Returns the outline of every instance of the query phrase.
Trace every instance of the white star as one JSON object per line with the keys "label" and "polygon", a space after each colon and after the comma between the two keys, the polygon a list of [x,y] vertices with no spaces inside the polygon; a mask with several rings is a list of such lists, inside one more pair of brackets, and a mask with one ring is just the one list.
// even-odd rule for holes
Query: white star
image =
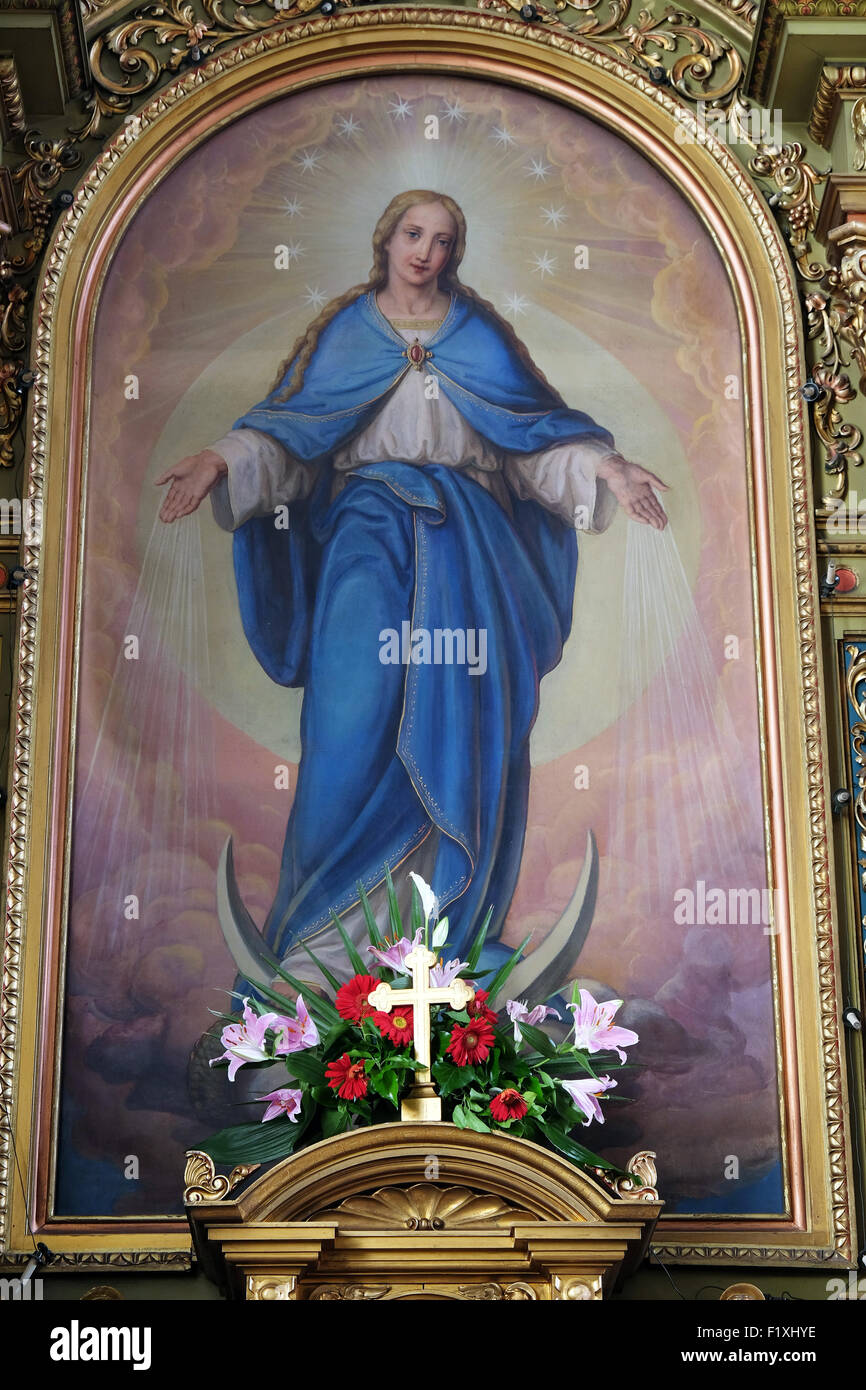
{"label": "white star", "polygon": [[504,127],[494,127],[490,137],[496,143],[501,146],[506,147],[514,144],[514,138]]}
{"label": "white star", "polygon": [[564,219],[565,211],[563,207],[556,208],[552,207],[546,207],[541,209],[541,213],[546,223],[558,228]]}
{"label": "white star", "polygon": [[305,287],[306,291],[304,298],[305,303],[319,310],[325,303],[327,296],[318,286],[312,287],[308,285]]}
{"label": "white star", "polygon": [[510,314],[515,317],[519,315],[524,315],[526,311],[527,299],[513,291],[505,300],[505,312]]}
{"label": "white star", "polygon": [[533,177],[537,181],[545,181],[548,175],[551,171],[551,166],[545,165],[541,159],[531,158],[530,163],[525,169],[526,174]]}
{"label": "white star", "polygon": [[401,120],[412,115],[412,108],[410,104],[402,98],[399,98],[388,106],[388,113]]}
{"label": "white star", "polygon": [[555,257],[551,257],[549,253],[545,250],[544,254],[533,256],[533,273],[540,272],[543,279],[546,274],[552,274],[556,267],[557,263]]}
{"label": "white star", "polygon": [[304,151],[299,158],[299,162],[304,172],[315,172],[322,158],[322,154],[318,149],[311,151]]}
{"label": "white star", "polygon": [[338,127],[339,133],[347,137],[350,137],[362,131],[362,126],[351,115],[348,117],[340,117],[338,120]]}
{"label": "white star", "polygon": [[306,249],[298,243],[292,242],[286,246],[286,252],[290,264],[306,253]]}
{"label": "white star", "polygon": [[284,209],[287,215],[293,218],[303,210],[303,205],[300,204],[296,196],[292,198],[287,198],[284,203]]}
{"label": "white star", "polygon": [[445,113],[443,119],[446,119],[450,122],[456,121],[461,122],[466,119],[466,115],[465,108],[458,102],[450,102],[444,98]]}

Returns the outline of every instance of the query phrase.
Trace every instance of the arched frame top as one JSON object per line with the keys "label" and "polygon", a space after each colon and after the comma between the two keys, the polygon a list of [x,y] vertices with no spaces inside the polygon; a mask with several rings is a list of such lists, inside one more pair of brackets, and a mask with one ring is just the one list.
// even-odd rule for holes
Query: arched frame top
{"label": "arched frame top", "polygon": [[595,1221],[616,1216],[616,1220],[640,1219],[647,1206],[638,1198],[614,1198],[598,1183],[566,1161],[526,1141],[501,1134],[482,1134],[443,1125],[397,1123],[352,1131],[318,1143],[279,1162],[262,1175],[249,1177],[243,1193],[233,1203],[244,1222],[305,1221],[326,1207],[376,1186],[401,1186],[417,1181],[430,1157],[435,1156],[441,1180],[451,1186],[462,1184],[496,1195],[516,1207],[530,1211],[536,1219],[551,1221]]}
{"label": "arched frame top", "polygon": [[[672,1221],[665,1226],[668,1256],[765,1261],[846,1259],[850,1255],[852,1207],[838,1022],[839,992],[828,852],[811,500],[804,408],[797,389],[804,377],[799,311],[790,261],[763,199],[732,153],[695,122],[692,142],[678,143],[684,106],[633,70],[579,40],[503,18],[469,12],[381,8],[287,24],[228,48],[159,91],[129,117],[82,180],[73,205],[58,226],[45,261],[36,318],[29,496],[43,507],[42,542],[31,544],[24,562],[39,581],[24,590],[16,693],[7,887],[7,960],[11,961],[10,1026],[19,1056],[16,1118],[20,1153],[29,1153],[32,1204],[47,1222],[60,1006],[76,675],[90,359],[98,298],[115,250],[130,220],[161,179],[214,132],[272,100],[341,78],[403,72],[446,72],[515,85],[561,102],[607,127],[643,154],[680,190],[708,230],[724,262],[736,301],[742,335],[753,547],[752,586],[758,648],[768,860],[777,889],[776,990],[788,1219]],[[168,1252],[184,1248],[183,1232],[166,1222],[135,1234],[137,1247]],[[94,1230],[87,1247],[107,1254],[129,1249],[132,1227]],[[49,1223],[53,1250],[81,1248],[81,1229]],[[23,1249],[24,1204],[8,1210],[7,1244]],[[826,1143],[802,1142],[802,1115],[816,1135],[819,1116]]]}

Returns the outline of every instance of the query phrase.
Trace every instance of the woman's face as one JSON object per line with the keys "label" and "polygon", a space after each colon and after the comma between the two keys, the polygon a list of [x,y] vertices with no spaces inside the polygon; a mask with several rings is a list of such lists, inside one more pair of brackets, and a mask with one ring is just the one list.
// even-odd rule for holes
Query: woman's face
{"label": "woman's face", "polygon": [[436,281],[439,274],[447,263],[455,242],[456,230],[454,219],[442,204],[436,203],[413,205],[404,213],[386,245],[389,261],[389,273],[418,289]]}

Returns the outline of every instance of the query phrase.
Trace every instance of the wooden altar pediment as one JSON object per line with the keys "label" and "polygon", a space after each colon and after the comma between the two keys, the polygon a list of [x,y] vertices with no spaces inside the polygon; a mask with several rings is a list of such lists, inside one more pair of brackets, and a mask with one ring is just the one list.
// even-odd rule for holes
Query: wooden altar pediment
{"label": "wooden altar pediment", "polygon": [[253,1177],[250,1167],[236,1168],[229,1178],[216,1176],[210,1158],[198,1152],[188,1155],[185,1198],[196,1254],[202,1268],[229,1298],[237,1300],[601,1300],[642,1259],[662,1205],[654,1186],[653,1154],[636,1155],[629,1170],[645,1182],[597,1180],[531,1142],[501,1134],[471,1132],[446,1123],[396,1123],[352,1131],[306,1148]]}

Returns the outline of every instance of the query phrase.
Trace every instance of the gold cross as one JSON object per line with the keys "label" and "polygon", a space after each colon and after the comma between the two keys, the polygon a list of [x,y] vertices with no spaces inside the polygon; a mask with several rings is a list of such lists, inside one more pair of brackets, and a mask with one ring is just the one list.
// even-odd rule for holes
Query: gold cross
{"label": "gold cross", "polygon": [[395,1005],[413,1006],[413,1049],[416,1058],[424,1068],[415,1074],[415,1081],[401,1105],[401,1121],[441,1121],[441,1099],[436,1095],[430,1070],[431,1056],[431,1031],[430,1008],[447,1002],[455,1011],[464,1008],[475,997],[475,989],[467,981],[457,978],[450,985],[441,987],[430,986],[429,969],[436,964],[436,954],[419,944],[404,958],[412,976],[413,988],[396,990],[383,981],[368,995],[368,1003],[377,1010],[389,1013]]}

